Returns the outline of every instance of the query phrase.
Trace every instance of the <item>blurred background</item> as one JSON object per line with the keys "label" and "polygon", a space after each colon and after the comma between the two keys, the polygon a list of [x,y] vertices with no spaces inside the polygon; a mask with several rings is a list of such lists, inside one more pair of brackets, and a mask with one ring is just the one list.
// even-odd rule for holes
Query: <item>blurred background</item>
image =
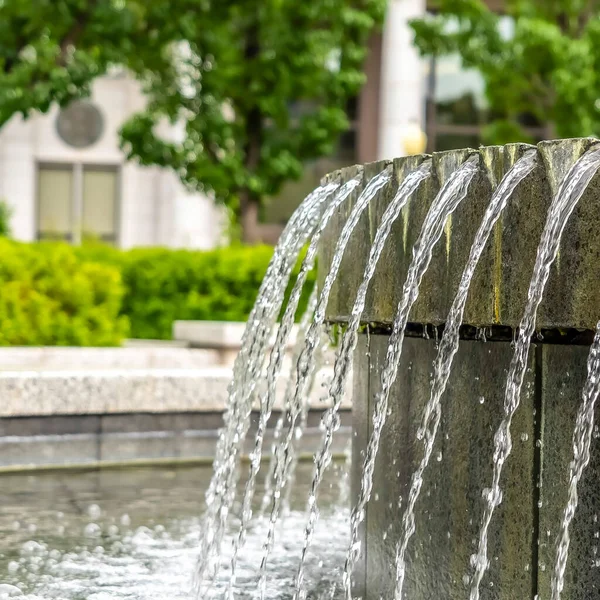
{"label": "blurred background", "polygon": [[119,345],[124,338],[169,339],[175,319],[245,320],[275,243],[291,213],[327,172],[348,165],[412,154],[488,144],[596,134],[600,128],[600,4],[594,0],[309,0],[301,4],[288,0],[35,0],[6,0],[0,4],[0,227],[5,238],[0,276],[4,290],[0,297],[1,345]]}

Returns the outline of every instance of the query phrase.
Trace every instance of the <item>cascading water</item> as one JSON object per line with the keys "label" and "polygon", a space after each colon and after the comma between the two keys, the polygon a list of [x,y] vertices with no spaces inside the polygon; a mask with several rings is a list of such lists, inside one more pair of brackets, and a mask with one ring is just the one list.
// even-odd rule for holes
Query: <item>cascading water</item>
{"label": "cascading water", "polygon": [[570,470],[570,479],[568,493],[568,500],[565,509],[557,546],[555,565],[552,583],[552,592],[551,600],[560,600],[563,589],[570,542],[569,528],[578,506],[578,485],[590,460],[590,449],[592,441],[594,426],[594,413],[600,390],[600,321],[596,330],[596,334],[589,354],[587,366],[588,376],[583,391],[583,399],[577,417],[576,426],[573,437],[573,448],[574,454]]}
{"label": "cascading water", "polygon": [[[224,428],[218,441],[204,519],[196,519],[197,487],[185,470],[188,500],[175,528],[168,532],[150,516],[147,525],[130,529],[131,518],[95,523],[100,507],[78,517],[68,539],[80,544],[82,527],[86,542],[78,549],[45,550],[56,533],[54,515],[47,517],[48,538],[28,539],[37,525],[22,522],[20,500],[39,502],[37,474],[0,520],[3,537],[22,540],[22,548],[0,548],[0,597],[24,593],[27,600],[49,597],[163,598],[171,586],[177,598],[190,598],[180,581],[182,566],[197,559],[192,549],[201,534],[194,593],[197,598],[327,600],[351,600],[353,586],[365,600],[443,598],[587,599],[598,590],[598,516],[596,495],[580,503],[581,487],[599,473],[600,459],[592,451],[600,383],[599,262],[600,143],[591,139],[542,142],[536,150],[519,144],[376,164],[381,171],[358,193],[365,171],[345,169],[306,198],[286,227],[261,286],[233,369]],[[314,457],[314,472],[301,462],[300,441],[314,405],[309,400],[328,325],[339,324],[340,337],[322,423],[323,435]],[[342,470],[330,469],[350,371],[353,375],[353,455],[365,457],[351,469],[356,495],[352,513],[341,499],[349,496]],[[305,282],[323,245],[331,249],[318,261],[325,277],[311,295],[292,354],[292,368],[282,398],[278,397],[289,340]],[[355,231],[369,204],[411,165],[420,165],[403,176],[380,219],[378,210],[368,211],[370,231],[376,231],[371,247]],[[252,520],[262,482],[261,464],[268,422],[281,399],[281,414],[276,426],[260,519]],[[256,399],[260,408],[246,480],[238,481]],[[269,345],[294,266],[306,246],[306,253],[283,314],[271,351]],[[173,520],[180,489],[172,489],[171,470],[160,502]],[[339,236],[328,225],[352,195],[352,208]],[[509,472],[497,536],[488,534],[497,507],[502,502],[503,471]],[[427,197],[434,164],[445,184],[435,198]],[[549,541],[556,523],[559,527],[553,571],[547,570]],[[490,198],[486,169],[494,182],[507,163],[512,165]],[[409,263],[403,289],[386,281],[387,273],[403,272]],[[339,275],[343,258],[348,267],[367,266],[344,282]],[[492,484],[480,500],[479,482],[492,466]],[[498,568],[484,588],[489,552]],[[573,451],[565,504],[561,482]],[[513,446],[511,427],[519,431],[521,441],[507,465]],[[391,230],[401,215],[405,228],[395,241]],[[383,275],[379,271],[383,250],[393,244]],[[490,441],[495,446],[491,465],[481,450]],[[585,379],[582,345],[589,346],[592,339]],[[501,423],[492,440],[496,410],[501,411]],[[368,352],[354,353],[363,334]],[[459,280],[449,314],[445,302]],[[432,252],[445,233],[445,252]],[[492,327],[491,344],[479,334]],[[155,564],[169,562],[164,577]],[[407,243],[413,233],[419,237],[413,249]],[[574,419],[573,439],[564,433]],[[137,496],[129,499],[131,508],[139,509]],[[525,272],[535,257],[533,276]],[[435,344],[426,335],[433,325]],[[445,168],[462,163],[451,174]],[[306,516],[300,513],[308,497]],[[444,331],[438,348],[437,331]]]}
{"label": "cascading water", "polygon": [[415,531],[415,518],[414,511],[422,486],[424,473],[430,461],[441,417],[441,399],[446,388],[454,357],[458,349],[460,340],[459,330],[462,323],[466,301],[474,273],[494,227],[518,185],[535,169],[537,162],[537,154],[535,150],[531,150],[522,157],[505,176],[493,195],[476,236],[465,268],[462,275],[457,293],[448,316],[434,366],[434,372],[430,398],[426,406],[417,438],[423,440],[424,452],[419,466],[412,476],[408,498],[402,524],[402,536],[397,549],[396,566],[396,600],[401,600],[406,568],[406,551],[410,540]]}
{"label": "cascading water", "polygon": [[360,549],[358,542],[358,527],[364,519],[364,509],[371,496],[373,480],[373,473],[383,426],[387,417],[389,395],[397,374],[408,316],[411,309],[418,297],[420,283],[429,265],[434,247],[441,236],[447,218],[466,197],[469,185],[478,171],[478,157],[471,157],[452,174],[435,199],[426,217],[418,239],[413,250],[413,256],[403,288],[401,300],[396,311],[381,380],[381,390],[376,398],[373,419],[373,429],[368,443],[361,484],[361,489],[357,505],[353,508],[351,520],[351,541],[344,576],[344,585],[347,598],[351,599],[352,570]]}
{"label": "cascading water", "polygon": [[[219,443],[214,475],[207,498],[209,502],[199,563],[197,592],[200,596],[211,589],[224,558],[219,554],[229,515],[234,505],[241,448],[249,428],[253,400],[260,398],[260,413],[235,535],[227,558],[231,570],[222,574],[211,593],[230,598],[270,598],[281,591],[272,577],[277,558],[271,555],[283,507],[293,485],[299,440],[303,435],[309,409],[308,396],[314,380],[316,358],[323,340],[323,325],[329,320],[328,303],[355,228],[371,201],[391,182],[393,167],[388,165],[358,195],[338,238],[330,241],[333,250],[321,290],[314,291],[301,324],[292,360],[293,366],[282,400],[282,413],[276,425],[260,518],[251,536],[256,554],[256,540],[265,539],[260,552],[257,587],[243,549],[253,515],[254,498],[263,455],[264,436],[277,399],[277,383],[283,371],[283,360],[305,280],[329,231],[328,223],[359,183],[357,177],[340,186],[328,184],[310,196],[288,226],[262,286],[234,373],[224,433]],[[446,230],[446,266],[450,264],[453,231],[473,209],[464,201],[472,188],[487,193],[489,185],[475,175],[492,166],[474,154],[449,175],[424,216],[395,313],[381,322],[392,325],[384,361],[376,364],[377,390],[372,418],[364,440],[366,448],[356,501],[350,516],[350,538],[343,572],[333,567],[326,588],[311,589],[311,545],[319,515],[318,501],[322,480],[332,459],[332,444],[338,428],[342,403],[368,300],[367,295],[392,227],[419,186],[431,175],[432,161],[424,156],[419,167],[406,174],[381,217],[349,313],[340,320],[348,324],[342,331],[326,399],[329,407],[322,418],[323,440],[317,449],[295,584],[288,592],[296,600],[352,597],[353,578],[364,541],[360,539],[374,485],[375,467],[393,385],[397,379],[405,337],[415,335],[408,318],[420,292],[420,283],[432,260],[434,248]],[[441,400],[446,394],[450,409],[456,411],[449,382],[455,356],[458,352],[463,318],[470,327],[468,301],[473,277],[491,235],[504,212],[520,215],[524,205],[518,187],[531,175],[538,186],[544,167],[537,150],[522,147],[523,155],[504,176],[490,200],[469,252],[449,314],[423,323],[443,323],[443,335],[435,359],[416,438],[422,442],[423,454],[407,485],[408,492],[393,553],[396,560],[391,582],[396,600],[402,600],[407,569],[407,551],[416,530],[416,510],[441,424]],[[488,566],[488,531],[495,509],[501,501],[500,481],[503,467],[512,449],[510,426],[518,405],[538,309],[568,219],[600,166],[600,147],[588,141],[586,150],[563,178],[546,217],[524,315],[521,320],[504,392],[503,419],[495,435],[492,487],[486,491],[476,553],[471,558],[474,574],[463,581],[471,600],[479,600],[481,583]],[[588,377],[574,435],[569,494],[557,547],[551,600],[561,600],[569,547],[569,530],[577,505],[577,486],[589,461],[595,406],[600,390],[600,324],[588,361]],[[285,288],[302,246],[310,242],[285,310],[270,355],[266,347],[275,320],[280,311]],[[495,269],[502,269],[503,241],[494,238]],[[502,273],[494,271],[494,303],[499,302],[497,283]],[[443,585],[456,585],[455,573]],[[502,149],[494,149],[487,156],[500,156]],[[427,290],[420,295],[433,296],[436,290]],[[260,380],[267,355],[266,375]],[[506,235],[512,235],[509,218]],[[367,588],[367,598],[377,597]],[[502,340],[510,339],[503,328]],[[390,512],[400,505],[388,504]],[[409,223],[407,210],[404,237]],[[517,197],[515,209],[509,199]],[[411,253],[404,243],[403,254]]]}
{"label": "cascading water", "polygon": [[[315,286],[312,292],[307,308],[299,326],[299,335],[296,341],[292,358],[292,368],[286,386],[282,403],[282,409],[273,431],[273,442],[271,448],[271,455],[269,463],[269,468],[265,478],[265,489],[261,503],[260,512],[261,517],[264,517],[265,512],[272,499],[272,485],[276,462],[275,458],[275,454],[280,441],[284,426],[286,420],[290,410],[290,403],[295,388],[296,378],[295,364],[296,366],[301,352],[304,347],[306,334],[311,324],[318,297],[318,288]],[[312,381],[308,387],[312,389]]]}
{"label": "cascading water", "polygon": [[323,285],[315,311],[314,319],[306,335],[305,346],[298,359],[295,391],[290,404],[290,423],[287,434],[277,450],[272,505],[260,569],[259,593],[262,600],[265,596],[268,558],[272,547],[281,504],[281,492],[287,481],[292,458],[290,451],[292,440],[295,434],[296,423],[301,412],[302,401],[314,367],[313,358],[324,320],[330,292],[337,276],[345,250],[351,235],[359,221],[360,217],[378,191],[390,183],[392,169],[388,167],[372,179],[358,198],[342,231],[334,252],[330,270]]}
{"label": "cascading water", "polygon": [[240,447],[244,437],[256,382],[261,369],[266,345],[283,300],[285,288],[300,251],[316,225],[328,198],[339,186],[332,183],[318,188],[307,197],[291,218],[279,241],[258,294],[257,300],[249,317],[239,353],[234,364],[224,428],[219,440],[215,456],[213,477],[206,495],[207,506],[194,585],[199,598],[206,590],[205,582],[213,580],[218,571],[220,546],[223,537],[235,487],[235,474]]}
{"label": "cascading water", "polygon": [[313,269],[320,239],[332,216],[359,185],[362,177],[358,176],[344,184],[336,194],[324,213],[318,226],[313,235],[299,273],[295,282],[278,330],[277,335],[271,354],[267,374],[267,389],[260,402],[260,413],[254,448],[250,456],[250,468],[244,494],[239,534],[236,540],[231,563],[231,569],[229,595],[233,599],[236,575],[236,567],[238,552],[243,545],[247,526],[252,516],[252,505],[257,475],[259,471],[262,457],[262,448],[267,424],[272,412],[276,397],[276,385],[282,368],[285,349],[289,338],[308,273]]}
{"label": "cascading water", "polygon": [[322,478],[322,472],[329,462],[331,453],[330,449],[336,416],[340,408],[346,381],[350,367],[350,361],[357,343],[357,334],[369,285],[392,227],[409,199],[419,186],[431,173],[431,162],[428,160],[408,175],[399,188],[395,196],[384,213],[371,248],[363,279],[359,288],[348,327],[342,338],[340,350],[335,365],[334,376],[328,395],[333,404],[325,419],[326,430],[321,450],[316,460],[316,470],[309,500],[309,521],[305,534],[305,541],[296,583],[295,598],[306,598],[306,591],[303,586],[303,568],[315,523],[317,514],[317,491]]}
{"label": "cascading water", "polygon": [[527,305],[519,327],[518,337],[507,380],[504,402],[504,417],[494,437],[493,475],[491,488],[484,491],[484,508],[479,537],[478,550],[472,557],[472,564],[475,570],[471,582],[470,600],[479,600],[481,582],[489,564],[487,555],[488,547],[488,532],[495,508],[500,504],[502,497],[500,482],[503,467],[512,450],[512,442],[510,429],[512,420],[520,402],[520,394],[524,379],[532,336],[535,331],[537,311],[542,299],[551,268],[557,256],[563,231],[570,216],[594,176],[600,167],[600,147],[595,147],[585,153],[574,165],[564,179],[550,207],[546,223],[539,246],[534,270],[529,289]]}

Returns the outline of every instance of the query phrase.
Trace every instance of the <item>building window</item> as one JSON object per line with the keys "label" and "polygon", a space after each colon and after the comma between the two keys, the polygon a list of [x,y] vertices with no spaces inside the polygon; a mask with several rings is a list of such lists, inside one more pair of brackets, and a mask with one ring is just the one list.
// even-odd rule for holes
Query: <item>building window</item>
{"label": "building window", "polygon": [[41,240],[64,240],[78,245],[87,239],[101,240],[106,243],[117,244],[118,210],[118,191],[119,169],[114,166],[107,166],[72,164],[41,164],[38,171],[38,191],[37,238]]}
{"label": "building window", "polygon": [[[464,68],[459,54],[453,54],[428,59],[424,64],[427,85],[426,104],[426,129],[428,137],[428,152],[448,150],[467,147],[477,148],[483,143],[482,130],[492,119],[485,95],[485,84],[478,70]],[[527,134],[536,142],[547,136],[547,129],[529,115],[523,115],[521,121]],[[501,32],[504,37],[510,38],[514,30],[514,21],[508,17],[502,17],[501,22]],[[449,29],[453,29],[453,24],[449,23]]]}

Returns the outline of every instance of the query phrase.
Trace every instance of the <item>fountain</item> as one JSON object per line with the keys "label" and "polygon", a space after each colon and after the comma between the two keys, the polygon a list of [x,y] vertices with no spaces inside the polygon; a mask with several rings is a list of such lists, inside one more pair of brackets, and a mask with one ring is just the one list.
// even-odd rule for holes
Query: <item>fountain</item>
{"label": "fountain", "polygon": [[[577,600],[591,597],[600,587],[600,504],[593,476],[600,467],[600,453],[595,447],[594,409],[600,390],[600,333],[594,334],[600,314],[600,236],[593,235],[600,218],[600,142],[587,138],[462,150],[402,158],[349,168],[330,174],[300,208],[284,234],[253,313],[231,386],[228,414],[209,491],[196,582],[199,597],[208,597],[216,579],[227,578],[227,598],[236,598],[237,559],[244,546],[249,527],[265,533],[261,556],[257,559],[255,598],[267,598],[268,564],[285,514],[285,500],[294,479],[297,445],[306,419],[305,399],[310,390],[324,324],[337,330],[337,356],[331,383],[324,392],[323,445],[317,453],[295,583],[289,598],[493,600]],[[352,505],[346,561],[340,564],[336,586],[317,596],[308,587],[304,571],[319,518],[319,492],[329,463],[342,397],[351,392],[353,408]],[[256,479],[261,469],[264,430],[274,404],[282,356],[307,271],[312,268],[318,248],[320,284],[304,317],[296,351],[296,366],[285,394],[259,519],[252,512]],[[311,240],[270,355],[264,346],[281,306],[292,264],[305,240]],[[249,468],[239,468],[240,449],[255,400],[261,411]],[[240,515],[229,560],[220,559],[227,522],[236,510]],[[244,494],[235,496],[240,475]],[[266,372],[263,389],[258,374]]]}
{"label": "fountain", "polygon": [[[192,598],[183,580],[196,560],[193,597],[203,600],[588,600],[600,591],[600,498],[594,476],[600,472],[599,429],[594,420],[600,389],[600,210],[600,141],[587,138],[452,151],[356,166],[331,173],[294,213],[278,244],[244,334],[228,394],[228,405],[209,483],[207,471],[149,470],[129,473],[129,487],[116,473],[88,473],[37,480],[17,474],[6,486],[0,528],[7,541],[0,558],[0,599],[26,593],[25,598]],[[315,397],[317,365],[331,342],[337,348],[330,381],[322,387],[322,440],[311,465],[301,461],[302,439],[314,418],[307,399]],[[331,464],[345,439],[340,431],[342,400],[352,396],[352,491],[345,484],[346,463]],[[298,314],[303,286],[318,257],[319,282],[303,315]],[[299,320],[290,373],[283,358],[295,320]],[[198,486],[206,490],[206,514],[197,519]],[[265,445],[274,413],[279,412],[269,449]],[[155,507],[167,515],[166,526],[153,520]],[[99,493],[105,507],[88,503]],[[302,261],[297,277],[290,281],[296,262]]]}

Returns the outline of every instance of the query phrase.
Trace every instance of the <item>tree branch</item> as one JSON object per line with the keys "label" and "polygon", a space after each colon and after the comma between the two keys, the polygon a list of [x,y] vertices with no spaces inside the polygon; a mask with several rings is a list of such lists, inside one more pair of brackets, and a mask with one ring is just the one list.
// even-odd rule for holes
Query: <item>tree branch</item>
{"label": "tree branch", "polygon": [[60,47],[60,51],[58,59],[58,64],[65,67],[66,59],[70,47],[75,46],[83,34],[92,14],[98,3],[98,0],[88,0],[88,4],[85,10],[83,11],[76,17],[73,25],[63,38],[59,46]]}

